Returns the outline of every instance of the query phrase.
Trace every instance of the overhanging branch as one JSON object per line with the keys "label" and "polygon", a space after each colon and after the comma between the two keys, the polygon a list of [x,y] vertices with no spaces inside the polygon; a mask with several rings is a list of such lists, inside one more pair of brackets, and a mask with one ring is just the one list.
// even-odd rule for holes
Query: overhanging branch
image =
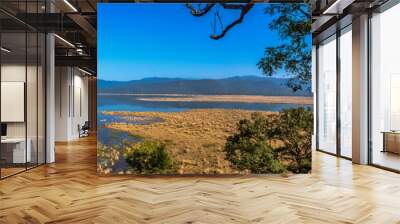
{"label": "overhanging branch", "polygon": [[[210,36],[212,39],[216,40],[220,39],[224,37],[228,31],[238,24],[240,24],[243,20],[245,16],[251,9],[254,5],[254,1],[251,1],[245,5],[235,5],[235,7],[237,7],[241,6],[241,12],[239,18],[234,21],[224,28],[220,34],[214,34]],[[231,6],[232,6],[232,4],[228,4]],[[234,9],[238,9],[240,8],[236,8]],[[223,2],[222,5],[224,4]]]}
{"label": "overhanging branch", "polygon": [[247,5],[243,4],[233,4],[221,3],[221,6],[225,9],[238,9],[236,10],[242,9]]}
{"label": "overhanging branch", "polygon": [[191,3],[186,3],[186,7],[191,10],[191,13],[193,16],[200,17],[208,13],[215,5],[215,3],[207,3],[207,5],[203,8],[196,9]]}

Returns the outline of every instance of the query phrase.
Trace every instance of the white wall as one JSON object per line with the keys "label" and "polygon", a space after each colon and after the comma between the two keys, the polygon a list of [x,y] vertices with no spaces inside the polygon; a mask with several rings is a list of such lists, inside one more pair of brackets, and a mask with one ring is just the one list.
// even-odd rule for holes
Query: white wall
{"label": "white wall", "polygon": [[78,125],[83,125],[85,121],[88,121],[88,78],[81,72],[75,68],[69,67],[56,67],[55,98],[55,125],[56,129],[55,136],[55,141],[70,141],[79,138]]}
{"label": "white wall", "polygon": [[68,90],[70,82],[70,77],[67,75],[69,70],[67,67],[56,67],[55,70],[55,114],[54,112],[55,118],[55,141],[67,141],[68,139],[69,126],[68,124],[69,110],[68,112],[69,105],[68,101],[69,101]]}
{"label": "white wall", "polygon": [[85,122],[86,121],[88,121],[88,78],[81,75],[83,73],[79,73],[79,75],[75,75],[77,70],[75,70],[74,81],[73,83],[74,87],[74,93],[73,91],[74,96],[72,96],[74,100],[73,104],[74,106],[72,109],[72,113],[71,128],[72,126],[71,135],[75,137],[74,138],[78,137],[79,134],[77,126],[80,125],[82,126]]}

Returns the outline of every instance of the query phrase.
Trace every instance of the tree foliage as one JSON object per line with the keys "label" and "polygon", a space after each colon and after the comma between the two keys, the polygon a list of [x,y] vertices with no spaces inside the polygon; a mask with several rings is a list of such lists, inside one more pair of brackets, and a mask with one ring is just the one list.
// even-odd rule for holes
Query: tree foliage
{"label": "tree foliage", "polygon": [[144,141],[135,144],[127,148],[124,156],[126,161],[134,170],[136,172],[140,174],[151,174],[158,173],[156,174],[172,173],[175,171],[174,167],[174,163],[168,154],[166,150],[164,145],[158,142]]}
{"label": "tree foliage", "polygon": [[[311,75],[311,14],[309,4],[290,3],[284,4],[268,4],[265,9],[265,13],[273,18],[268,25],[269,29],[277,32],[283,43],[276,46],[268,46],[265,50],[264,55],[257,64],[264,74],[268,76],[272,76],[281,71],[285,71],[290,78],[287,84],[294,91],[310,89]],[[216,41],[224,37],[228,32],[241,23],[252,8],[256,2],[252,0],[247,3],[241,4],[236,4],[232,3],[228,4],[223,2],[217,3],[198,4],[197,7],[189,3],[186,5],[193,16],[200,17],[210,13],[214,15],[212,25],[213,33],[209,36]],[[238,18],[226,25],[221,18],[221,9],[226,10],[239,10],[240,13]],[[216,30],[216,24],[219,24],[220,30],[218,33]]]}
{"label": "tree foliage", "polygon": [[243,119],[238,124],[238,132],[228,138],[225,147],[226,158],[237,168],[243,170],[250,170],[254,173],[278,173],[282,172],[286,169],[296,173],[306,173],[310,171],[311,167],[311,136],[313,125],[313,116],[310,109],[301,108],[284,110],[279,113],[266,116],[256,113],[252,114],[251,119]]}
{"label": "tree foliage", "polygon": [[269,29],[277,32],[282,41],[282,45],[267,47],[263,56],[257,64],[264,74],[271,76],[282,69],[291,77],[287,85],[295,91],[310,87],[311,73],[311,38],[310,34],[311,26],[311,14],[309,11],[309,7],[305,4],[269,4],[264,12],[272,17],[278,15],[277,17],[273,19],[269,25]]}
{"label": "tree foliage", "polygon": [[238,124],[238,132],[232,136],[228,137],[225,147],[226,158],[232,163],[232,165],[241,170],[249,170],[253,173],[280,173],[285,170],[278,158],[278,154],[272,148],[269,141],[269,136],[266,135],[269,128],[268,123],[269,118],[263,116],[258,113],[254,113],[250,120],[246,119],[241,120]]}
{"label": "tree foliage", "polygon": [[311,169],[311,161],[312,157],[311,150],[313,127],[313,114],[310,108],[299,108],[295,109],[288,109],[284,110],[277,116],[270,120],[270,129],[265,133],[272,139],[278,140],[282,143],[275,149],[283,160],[290,161],[288,168],[291,171],[295,173],[308,173]]}

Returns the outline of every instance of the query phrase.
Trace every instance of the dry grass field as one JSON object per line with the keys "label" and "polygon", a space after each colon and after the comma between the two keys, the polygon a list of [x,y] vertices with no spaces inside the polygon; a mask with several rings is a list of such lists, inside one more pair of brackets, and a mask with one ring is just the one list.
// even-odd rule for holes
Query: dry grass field
{"label": "dry grass field", "polygon": [[[135,125],[123,123],[112,123],[106,127],[117,130],[124,131],[136,136],[140,136],[147,140],[159,141],[165,144],[168,152],[173,158],[179,162],[178,174],[226,174],[239,173],[239,171],[232,169],[229,162],[225,158],[225,154],[223,151],[226,140],[226,138],[234,133],[236,129],[238,121],[245,118],[249,118],[254,111],[218,109],[199,109],[180,112],[104,112],[105,114],[121,116],[128,120],[140,117],[154,117],[161,118],[164,122],[157,122],[146,125]],[[259,112],[266,114],[273,112]]]}

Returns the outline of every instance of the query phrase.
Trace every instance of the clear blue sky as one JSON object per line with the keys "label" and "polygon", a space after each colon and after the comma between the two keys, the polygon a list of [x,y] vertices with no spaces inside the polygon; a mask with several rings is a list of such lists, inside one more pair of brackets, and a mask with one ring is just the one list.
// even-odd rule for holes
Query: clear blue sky
{"label": "clear blue sky", "polygon": [[[189,10],[182,4],[165,4],[144,3],[140,4],[98,4],[98,71],[100,79],[109,80],[136,80],[148,77],[166,77],[199,79],[200,78],[221,78],[233,76],[252,75],[262,76],[261,71],[257,68],[256,64],[263,55],[265,47],[277,45],[280,41],[276,33],[268,29],[270,18],[264,14],[265,4],[257,4],[247,15],[243,22],[235,27],[223,38],[219,40],[213,40],[208,36],[212,33],[211,22],[213,18],[211,14],[203,17],[195,17],[191,15]],[[239,11],[233,10],[224,10],[222,16],[226,24],[239,16]]]}

